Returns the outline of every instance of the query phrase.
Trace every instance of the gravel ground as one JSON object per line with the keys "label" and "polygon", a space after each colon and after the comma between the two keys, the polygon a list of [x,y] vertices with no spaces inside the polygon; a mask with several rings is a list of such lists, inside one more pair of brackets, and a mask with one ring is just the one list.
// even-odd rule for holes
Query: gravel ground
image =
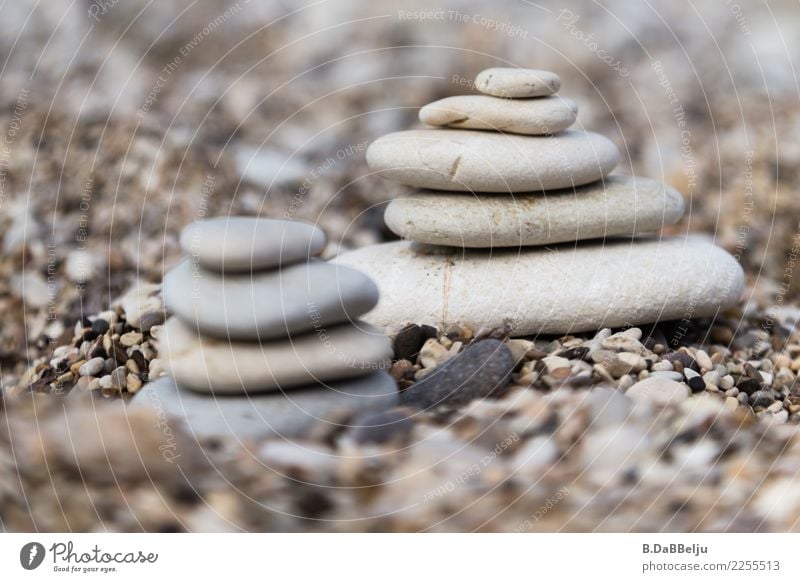
{"label": "gravel ground", "polygon": [[[791,55],[800,55],[795,4],[784,0],[762,7],[707,1],[649,8],[617,0],[601,5],[569,1],[546,11],[525,2],[509,2],[501,8],[471,0],[441,3],[442,17],[413,12],[437,8],[421,2],[340,2],[294,11],[281,3],[167,2],[76,3],[52,0],[46,8],[26,0],[0,7],[0,47],[6,56],[0,87],[0,238],[0,383],[4,397],[0,436],[0,525],[4,530],[575,531],[786,531],[800,528],[800,499],[797,488],[800,348],[798,282],[793,275],[800,246],[800,213],[793,197],[800,184],[798,85]],[[392,371],[406,389],[479,337],[497,335],[519,360],[503,396],[423,414],[398,409],[389,435],[314,433],[300,451],[284,442],[197,443],[162,419],[122,413],[122,403],[159,370],[155,338],[164,316],[155,286],[179,257],[177,232],[196,218],[233,213],[308,219],[319,223],[332,241],[325,255],[391,239],[382,222],[382,205],[400,191],[369,173],[364,162],[365,145],[382,134],[410,127],[421,104],[465,91],[477,70],[504,62],[559,71],[564,93],[580,103],[579,123],[612,138],[624,152],[620,170],[662,179],[685,193],[690,213],[669,232],[705,232],[741,260],[749,285],[739,307],[710,322],[668,322],[627,334],[609,349],[601,336],[508,340],[490,330],[437,330],[418,357],[405,345]],[[653,373],[691,385],[692,396],[668,405],[619,399],[621,389]],[[144,311],[118,299],[138,282],[146,297]],[[180,457],[180,463],[165,462],[165,441]]]}

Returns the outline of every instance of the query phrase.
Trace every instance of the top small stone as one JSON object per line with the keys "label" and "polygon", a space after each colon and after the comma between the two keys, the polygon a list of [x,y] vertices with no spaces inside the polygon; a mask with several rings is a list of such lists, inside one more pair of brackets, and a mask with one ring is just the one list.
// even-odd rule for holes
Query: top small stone
{"label": "top small stone", "polygon": [[505,68],[491,68],[481,71],[475,78],[475,88],[482,93],[498,97],[511,98],[522,98],[547,96],[555,94],[560,89],[560,79],[558,75],[548,71],[529,69]]}
{"label": "top small stone", "polygon": [[221,217],[192,223],[182,230],[180,241],[182,251],[208,270],[233,273],[263,270],[307,260],[321,252],[326,244],[325,234],[318,228],[311,224],[296,221],[250,217]]}

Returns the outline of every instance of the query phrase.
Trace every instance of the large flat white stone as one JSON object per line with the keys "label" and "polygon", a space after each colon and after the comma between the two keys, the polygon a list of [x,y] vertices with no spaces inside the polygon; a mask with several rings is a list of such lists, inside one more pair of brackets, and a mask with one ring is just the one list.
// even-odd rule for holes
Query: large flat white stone
{"label": "large flat white stone", "polygon": [[608,176],[603,180],[575,189],[523,195],[475,195],[463,193],[455,194],[424,190],[393,200],[385,210],[385,222],[392,231],[407,239],[423,243],[476,248],[541,245],[613,236],[651,233],[678,221],[684,213],[684,202],[680,193],[654,180],[624,176]]}
{"label": "large flat white stone", "polygon": [[420,245],[403,241],[367,247],[341,255],[336,261],[363,271],[379,285],[381,300],[365,319],[391,334],[409,322],[434,325],[443,328],[456,323],[478,328],[508,328],[515,337],[543,333],[561,334],[668,320],[679,320],[715,315],[721,308],[736,303],[743,288],[743,272],[737,261],[722,249],[699,237],[644,239],[507,250],[468,250]]}
{"label": "large flat white stone", "polygon": [[422,129],[397,132],[383,136],[371,144],[367,151],[367,161],[370,168],[388,179],[411,186],[441,190],[476,192],[528,192],[573,187],[598,180],[612,171],[619,161],[618,148],[603,135],[576,130],[567,130],[552,136],[524,136],[473,130],[449,129]]}

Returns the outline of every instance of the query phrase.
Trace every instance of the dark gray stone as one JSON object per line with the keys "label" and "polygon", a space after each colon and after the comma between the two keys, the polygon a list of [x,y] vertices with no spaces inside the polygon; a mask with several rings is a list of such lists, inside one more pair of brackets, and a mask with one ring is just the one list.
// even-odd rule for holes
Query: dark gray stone
{"label": "dark gray stone", "polygon": [[396,361],[404,359],[412,361],[416,358],[419,353],[421,348],[427,339],[436,337],[437,330],[431,326],[425,325],[409,324],[400,331],[395,338],[394,343],[394,352]]}
{"label": "dark gray stone", "polygon": [[465,404],[476,398],[482,398],[492,395],[500,395],[509,383],[515,363],[511,353],[503,343],[497,340],[488,339],[471,344],[461,353],[438,367],[426,377],[400,394],[400,403],[420,409],[424,409],[444,404],[456,406]]}

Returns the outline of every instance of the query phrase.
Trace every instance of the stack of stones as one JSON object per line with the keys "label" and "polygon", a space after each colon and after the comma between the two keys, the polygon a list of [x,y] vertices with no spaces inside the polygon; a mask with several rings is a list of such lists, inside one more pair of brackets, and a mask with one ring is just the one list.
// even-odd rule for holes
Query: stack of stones
{"label": "stack of stones", "polygon": [[385,335],[357,319],[376,305],[379,293],[374,283],[361,272],[312,258],[325,248],[325,235],[312,225],[299,222],[255,218],[235,217],[195,222],[182,231],[181,248],[189,257],[164,276],[163,295],[167,310],[174,315],[164,325],[159,338],[160,357],[169,376],[147,386],[135,401],[184,418],[197,436],[232,434],[242,439],[276,435],[292,437],[305,433],[318,420],[336,421],[353,412],[376,411],[396,404],[396,384],[385,371],[391,356],[391,347]]}
{"label": "stack of stones", "polygon": [[651,179],[610,174],[619,161],[619,149],[602,135],[570,128],[577,118],[576,103],[556,94],[561,85],[558,76],[546,71],[496,68],[480,72],[473,86],[483,94],[449,97],[422,107],[419,120],[433,128],[391,133],[372,143],[367,152],[368,167],[389,179],[417,189],[390,202],[384,216],[388,227],[407,240],[368,247],[342,255],[337,262],[365,271],[379,284],[382,300],[366,319],[391,334],[408,322],[438,326],[465,325],[477,330],[500,330],[511,335],[560,334],[663,321],[712,316],[738,299],[743,287],[743,272],[734,258],[702,237],[642,236],[679,221],[685,209],[681,194]]}

